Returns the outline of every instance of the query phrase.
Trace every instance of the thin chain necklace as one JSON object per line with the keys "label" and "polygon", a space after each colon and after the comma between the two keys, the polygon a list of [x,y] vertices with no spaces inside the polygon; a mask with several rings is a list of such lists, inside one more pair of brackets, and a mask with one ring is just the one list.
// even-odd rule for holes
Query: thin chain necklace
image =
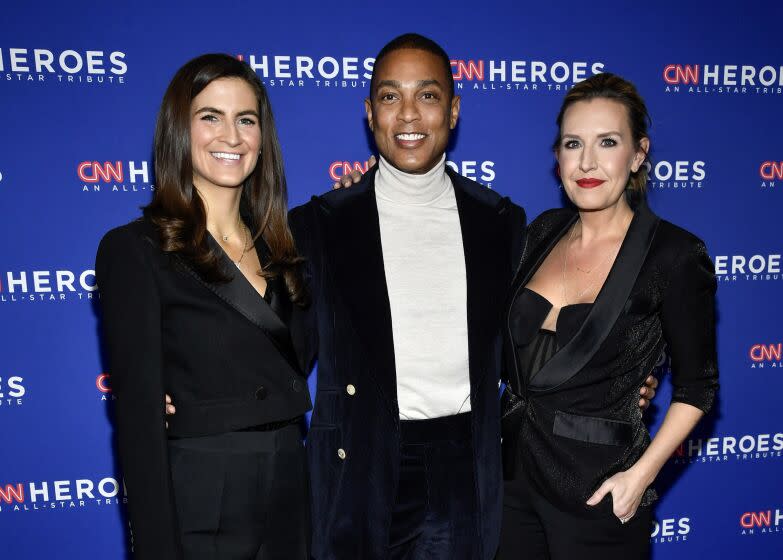
{"label": "thin chain necklace", "polygon": [[[241,270],[241,264],[243,260],[245,255],[249,250],[248,246],[249,242],[248,228],[244,224],[241,220],[241,218],[238,218],[238,228],[243,234],[243,246],[242,251],[238,260],[233,260],[229,255],[229,257],[233,263],[237,268]],[[223,242],[227,242],[236,232],[231,234],[221,235]],[[228,254],[228,251],[225,252]]]}
{"label": "thin chain necklace", "polygon": [[[563,299],[568,306],[570,303],[567,296],[566,281],[566,277],[568,254],[568,250],[570,246],[576,229],[576,224],[571,230],[563,251],[562,278],[561,285]],[[606,256],[596,265],[589,270],[588,274],[597,269],[604,266],[610,259],[614,255],[616,255],[622,242],[622,238],[617,244],[616,249],[607,251]],[[596,285],[596,279],[594,278],[585,289],[577,293],[575,299],[578,300],[588,293]]]}

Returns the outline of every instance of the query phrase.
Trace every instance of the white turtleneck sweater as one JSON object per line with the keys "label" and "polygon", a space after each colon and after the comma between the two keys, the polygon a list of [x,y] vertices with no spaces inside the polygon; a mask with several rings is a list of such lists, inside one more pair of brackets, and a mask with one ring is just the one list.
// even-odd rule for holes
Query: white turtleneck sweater
{"label": "white turtleneck sweater", "polygon": [[397,394],[401,419],[421,419],[442,417],[470,410],[470,389],[468,351],[466,271],[459,217],[453,185],[445,170],[445,155],[436,167],[423,175],[407,174],[395,168],[381,157],[375,180],[375,187],[386,280],[390,303],[396,368]]}

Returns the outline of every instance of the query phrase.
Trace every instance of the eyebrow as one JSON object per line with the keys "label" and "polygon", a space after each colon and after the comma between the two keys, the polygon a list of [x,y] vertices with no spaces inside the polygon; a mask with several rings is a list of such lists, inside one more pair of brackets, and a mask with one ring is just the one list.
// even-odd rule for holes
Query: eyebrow
{"label": "eyebrow", "polygon": [[[225,111],[212,107],[206,106],[208,107],[203,107],[199,109],[195,112],[196,115],[201,113],[208,112],[214,113],[222,115],[225,115]],[[237,113],[237,116],[251,115],[255,116],[259,118],[257,111],[248,109]]]}
{"label": "eyebrow", "polygon": [[[609,131],[597,135],[598,138],[602,138],[607,137],[614,135],[618,136],[622,136],[621,132],[615,131]],[[567,133],[562,135],[563,138],[572,138],[581,139],[581,137],[576,134]]]}
{"label": "eyebrow", "polygon": [[[401,82],[394,80],[384,80],[377,83],[377,88],[380,88],[386,86],[400,89],[402,86]],[[416,87],[419,88],[434,85],[442,87],[439,81],[435,79],[427,79],[425,80],[420,80],[416,82]]]}

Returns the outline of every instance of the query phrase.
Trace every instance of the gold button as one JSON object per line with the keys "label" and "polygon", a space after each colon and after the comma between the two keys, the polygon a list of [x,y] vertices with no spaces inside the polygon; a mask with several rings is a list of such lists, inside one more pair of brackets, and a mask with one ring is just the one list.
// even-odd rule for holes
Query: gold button
{"label": "gold button", "polygon": [[352,396],[356,394],[356,389],[354,385],[350,384],[346,386],[346,389],[347,393]]}
{"label": "gold button", "polygon": [[337,453],[339,458],[343,461],[346,457],[346,453],[344,449],[340,448]]}

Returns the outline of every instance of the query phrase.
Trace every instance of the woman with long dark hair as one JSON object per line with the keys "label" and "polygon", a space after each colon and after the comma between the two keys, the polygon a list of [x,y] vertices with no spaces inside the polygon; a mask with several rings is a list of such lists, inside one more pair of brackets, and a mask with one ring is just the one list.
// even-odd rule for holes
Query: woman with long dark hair
{"label": "woman with long dark hair", "polygon": [[[506,332],[508,382],[503,425],[505,484],[504,517],[499,559],[647,559],[651,521],[650,507],[656,496],[652,484],[661,468],[712,404],[717,388],[714,305],[715,282],[713,266],[703,242],[692,234],[654,215],[645,203],[646,164],[650,147],[647,108],[632,83],[606,72],[575,85],[566,96],[557,119],[558,133],[554,149],[564,190],[574,207],[547,211],[530,224],[522,264],[514,280]],[[652,442],[638,407],[638,391],[665,348],[672,361],[674,396],[661,426]]]}
{"label": "woman with long dark hair", "polygon": [[[302,416],[311,406],[299,353],[289,330],[307,300],[299,259],[286,219],[287,194],[281,154],[270,105],[265,89],[251,67],[226,54],[200,55],[178,70],[164,96],[157,121],[154,144],[156,191],[142,218],[108,232],[100,244],[95,271],[102,295],[103,325],[116,403],[116,424],[120,460],[125,479],[134,550],[136,559],[216,559],[309,558],[310,523],[308,478],[300,428]],[[164,392],[177,401],[177,414],[170,418],[167,432],[163,407]]]}

